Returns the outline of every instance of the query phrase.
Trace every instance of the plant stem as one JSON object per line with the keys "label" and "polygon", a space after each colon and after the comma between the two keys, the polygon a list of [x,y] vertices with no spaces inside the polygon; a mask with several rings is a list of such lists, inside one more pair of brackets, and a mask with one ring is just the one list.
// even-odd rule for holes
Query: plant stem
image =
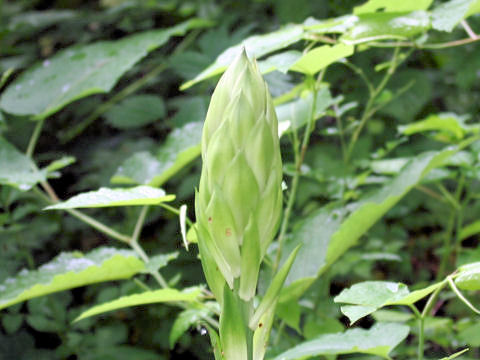
{"label": "plant stem", "polygon": [[430,295],[424,308],[419,319],[419,332],[418,355],[418,360],[423,360],[424,356],[424,342],[425,344],[424,331],[425,319],[428,315],[434,305],[439,293],[444,287],[448,283],[445,279],[442,284]]}
{"label": "plant stem", "polygon": [[30,158],[32,158],[36,145],[44,124],[45,120],[45,118],[38,120],[35,127],[29,142],[26,152],[26,156]]}
{"label": "plant stem", "polygon": [[374,114],[377,110],[372,110],[376,98],[381,92],[384,89],[400,62],[398,62],[399,47],[396,47],[393,54],[389,67],[384,76],[377,87],[370,91],[370,95],[364,110],[361,117],[360,122],[358,126],[355,130],[351,137],[347,152],[346,159],[348,164],[350,159],[356,143],[364,127],[367,122]]}
{"label": "plant stem", "polygon": [[[291,189],[282,222],[279,236],[278,237],[278,246],[272,274],[275,274],[280,264],[284,242],[289,223],[290,218],[296,198],[296,194],[301,173],[301,169],[309,142],[309,139],[315,122],[317,95],[317,90],[316,83],[313,82],[313,79],[310,79],[312,83],[312,104],[307,125],[304,134],[301,147],[299,152],[296,144],[294,144],[295,160],[295,173],[292,182]],[[324,71],[318,76],[323,78]]]}
{"label": "plant stem", "polygon": [[144,224],[147,213],[149,209],[148,205],[142,207],[138,218],[132,235],[131,237],[131,241],[134,242],[138,242],[139,237]]}

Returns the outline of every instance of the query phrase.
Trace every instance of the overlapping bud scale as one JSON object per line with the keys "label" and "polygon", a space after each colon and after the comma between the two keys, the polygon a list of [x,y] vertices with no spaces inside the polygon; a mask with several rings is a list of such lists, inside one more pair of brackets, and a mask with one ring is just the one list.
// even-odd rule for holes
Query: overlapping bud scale
{"label": "overlapping bud scale", "polygon": [[[205,122],[202,140],[202,154],[203,166],[199,189],[196,200],[196,212],[201,250],[211,256],[226,282],[233,288],[235,279],[240,277],[239,294],[242,299],[249,300],[254,296],[257,283],[260,264],[269,244],[273,239],[280,219],[282,204],[281,182],[283,177],[278,135],[278,124],[270,94],[255,61],[251,62],[243,51],[227,70],[220,80],[213,94]],[[213,280],[205,270],[210,287],[215,292]]]}

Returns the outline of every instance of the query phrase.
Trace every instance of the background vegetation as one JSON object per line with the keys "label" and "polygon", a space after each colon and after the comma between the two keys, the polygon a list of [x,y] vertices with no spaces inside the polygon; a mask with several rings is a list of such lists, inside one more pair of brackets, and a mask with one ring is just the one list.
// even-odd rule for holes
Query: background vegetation
{"label": "background vegetation", "polygon": [[[163,285],[183,289],[205,283],[194,243],[186,250],[178,219],[181,206],[187,204],[187,215],[193,219],[193,193],[201,171],[198,142],[211,91],[230,56],[223,51],[244,41],[249,54],[258,57],[276,104],[281,127],[287,210],[277,243],[271,248],[262,276],[266,280],[298,243],[303,244],[279,306],[268,353],[271,358],[305,341],[349,329],[353,318],[361,329],[384,323],[404,324],[409,329],[390,356],[400,359],[417,358],[419,342],[427,358],[439,359],[469,346],[462,359],[480,359],[480,325],[478,316],[447,285],[427,302],[426,293],[416,305],[380,307],[395,302],[380,289],[369,289],[378,300],[352,301],[352,297],[334,298],[343,290],[359,282],[376,280],[407,284],[411,290],[422,289],[443,280],[462,265],[480,261],[480,150],[478,113],[480,105],[480,49],[476,32],[480,32],[480,1],[369,1],[365,9],[360,1],[257,0],[253,1],[109,0],[5,1],[0,1],[0,207],[0,306],[16,303],[0,312],[0,359],[208,359],[213,357],[204,325],[216,313],[215,303],[182,310],[174,305],[159,304],[131,307],[72,323],[75,318],[92,306]],[[21,269],[35,270],[64,251],[88,253],[104,246],[146,252],[154,264],[133,279],[95,284],[24,301],[7,288]],[[79,210],[79,203],[64,206],[65,211],[44,211],[45,207],[93,189],[139,185],[161,186],[167,194],[176,194],[174,201],[149,188],[133,195],[134,206]],[[480,305],[480,269],[473,271],[474,284],[462,287],[471,304]],[[383,353],[370,350],[364,355],[318,352],[313,354],[330,358],[372,358]],[[370,307],[353,315],[339,303]],[[301,56],[325,44],[334,46],[308,58]],[[96,206],[107,206],[110,198],[96,196]],[[35,283],[47,283],[52,279],[37,277]]]}

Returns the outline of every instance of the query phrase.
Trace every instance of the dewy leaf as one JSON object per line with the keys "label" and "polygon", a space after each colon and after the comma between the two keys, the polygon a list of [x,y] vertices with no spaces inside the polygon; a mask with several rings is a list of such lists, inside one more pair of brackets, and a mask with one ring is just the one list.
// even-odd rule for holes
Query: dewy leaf
{"label": "dewy leaf", "polygon": [[24,191],[28,190],[33,186],[38,183],[46,180],[46,170],[37,170],[35,165],[32,160],[20,152],[12,145],[0,136],[0,184],[12,186]]}
{"label": "dewy leaf", "polygon": [[200,154],[200,144],[203,122],[188,123],[181,128],[173,130],[158,150],[156,157],[148,152],[140,152],[133,155],[129,158],[120,166],[115,174],[111,179],[111,183],[122,184],[146,184],[157,187],[162,185],[186,165],[194,159]]}
{"label": "dewy leaf", "polygon": [[455,283],[457,287],[463,290],[480,290],[480,262],[473,263],[464,265],[459,268],[459,272],[455,279]]}
{"label": "dewy leaf", "polygon": [[183,302],[193,302],[197,300],[201,294],[201,288],[197,287],[193,287],[180,291],[176,289],[170,288],[161,289],[153,291],[149,291],[134,295],[124,296],[112,301],[93,307],[79,315],[74,321],[78,321],[92,316],[119,309],[129,307],[157,303],[182,301]]}
{"label": "dewy leaf", "polygon": [[166,43],[171,36],[185,34],[189,29],[206,26],[206,20],[193,19],[171,28],[150,31],[133,35],[117,41],[104,41],[82,46],[73,46],[61,51],[53,57],[34,66],[25,72],[5,90],[0,99],[0,107],[6,112],[18,115],[32,115],[37,119],[45,118],[54,113],[73,101],[93,94],[109,92],[114,86],[122,75],[151,51]]}
{"label": "dewy leaf", "polygon": [[479,10],[480,0],[452,0],[440,4],[432,10],[431,14],[432,20],[432,27],[437,30],[451,32],[461,21]]}
{"label": "dewy leaf", "polygon": [[392,39],[405,39],[419,34],[429,29],[430,25],[430,21],[429,14],[424,11],[417,11],[409,13],[370,13],[359,15],[359,19],[351,29],[339,39],[348,44],[355,44],[373,40]]}
{"label": "dewy leaf", "polygon": [[101,188],[98,190],[79,194],[66,201],[46,207],[47,210],[58,209],[91,208],[105,207],[124,206],[157,205],[163,202],[171,201],[175,199],[175,195],[167,195],[164,190],[148,186],[138,186],[133,188],[123,189],[119,189]]}
{"label": "dewy leaf", "polygon": [[193,79],[183,84],[180,89],[184,90],[206,79],[222,73],[227,67],[237,56],[244,46],[250,58],[259,58],[263,56],[286,47],[302,39],[303,33],[303,27],[300,25],[291,25],[270,33],[262,35],[257,35],[246,38],[242,43],[226,49],[223,53],[218,56],[214,63],[204,70]]}
{"label": "dewy leaf", "polygon": [[336,61],[349,56],[353,54],[354,50],[354,46],[341,43],[333,46],[326,45],[315,48],[302,56],[298,61],[296,61],[290,69],[299,72],[312,75]]}
{"label": "dewy leaf", "polygon": [[333,299],[337,303],[345,303],[351,305],[342,306],[341,311],[349,318],[352,324],[363,317],[368,315],[385,306],[392,305],[410,305],[427,296],[444,284],[438,283],[423,289],[412,292],[409,291],[407,286],[401,283],[397,283],[384,281],[367,281],[356,284],[349,288],[344,290],[337,296]]}
{"label": "dewy leaf", "polygon": [[127,279],[145,269],[145,265],[133,251],[103,247],[94,250],[85,255],[79,252],[67,253],[62,253],[50,262],[33,271],[22,270],[16,278],[7,278],[0,286],[0,309],[29,299],[64,290],[100,282],[121,279]]}
{"label": "dewy leaf", "polygon": [[382,0],[370,0],[362,5],[354,7],[354,14],[358,15],[366,13],[373,13],[378,11],[387,12],[404,12],[420,10],[427,10],[433,1],[434,0],[404,0],[400,1]]}
{"label": "dewy leaf", "polygon": [[401,342],[406,338],[409,332],[409,326],[396,323],[378,323],[368,330],[356,328],[347,330],[343,333],[328,334],[322,335],[315,339],[302,343],[287,351],[277,356],[274,360],[294,360],[306,357],[325,355],[333,355],[359,353],[375,355],[385,358],[389,358],[388,354]]}
{"label": "dewy leaf", "polygon": [[307,288],[316,278],[320,274],[350,248],[355,245],[360,237],[379,219],[399,201],[434,168],[441,166],[451,156],[468,145],[471,141],[466,141],[460,145],[449,147],[442,151],[428,152],[419,155],[411,159],[408,164],[403,167],[399,174],[388,183],[379,189],[374,191],[357,202],[346,206],[338,207],[331,205],[316,211],[303,222],[292,234],[292,241],[286,244],[287,250],[291,249],[299,244],[303,244],[297,256],[297,260],[293,265],[286,282],[290,285],[284,290],[285,296],[293,292],[291,288]]}
{"label": "dewy leaf", "polygon": [[139,95],[130,97],[118,104],[113,106],[105,115],[108,123],[113,127],[120,129],[138,128],[149,124],[165,116],[166,111],[164,102],[162,98],[158,96],[146,94]]}

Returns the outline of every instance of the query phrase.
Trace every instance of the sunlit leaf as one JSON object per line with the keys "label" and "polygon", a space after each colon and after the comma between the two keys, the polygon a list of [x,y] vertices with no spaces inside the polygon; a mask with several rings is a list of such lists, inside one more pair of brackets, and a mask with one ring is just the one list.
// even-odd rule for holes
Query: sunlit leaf
{"label": "sunlit leaf", "polygon": [[79,315],[74,321],[77,321],[96,315],[123,308],[141,305],[170,302],[192,302],[197,301],[201,293],[201,288],[197,287],[193,287],[180,291],[176,289],[168,288],[145,292],[141,293],[122,297],[118,299],[93,307]]}
{"label": "sunlit leaf", "polygon": [[455,283],[457,287],[463,290],[480,290],[480,261],[475,263],[468,264],[461,266],[458,270],[458,275],[455,279]]}
{"label": "sunlit leaf", "polygon": [[66,201],[55,204],[47,207],[46,210],[59,209],[90,208],[124,206],[155,205],[174,200],[175,195],[167,195],[163,189],[154,188],[149,186],[138,186],[131,188],[123,188],[119,189],[101,188],[98,190],[79,194]]}
{"label": "sunlit leaf", "polygon": [[315,339],[300,344],[274,358],[277,360],[294,360],[308,357],[324,355],[333,355],[359,353],[376,355],[385,358],[389,358],[389,353],[401,342],[406,338],[409,332],[409,326],[395,323],[378,323],[368,330],[356,328],[347,330],[343,333],[339,333],[322,335]]}
{"label": "sunlit leaf", "polygon": [[432,26],[434,29],[443,31],[450,32],[465,18],[479,11],[480,4],[480,0],[451,0],[447,2],[441,3],[431,11],[432,21]]}
{"label": "sunlit leaf", "polygon": [[299,72],[312,75],[334,62],[353,54],[354,50],[354,45],[340,44],[332,46],[325,45],[313,49],[305,54],[297,61],[293,65],[290,69]]}
{"label": "sunlit leaf", "polygon": [[433,1],[434,0],[404,0],[400,1],[382,0],[370,0],[362,5],[354,7],[354,14],[372,13],[377,11],[388,12],[403,12],[419,10],[427,10]]}
{"label": "sunlit leaf", "polygon": [[127,279],[145,269],[145,265],[133,251],[102,247],[96,249],[85,255],[79,252],[67,253],[62,253],[50,262],[43,265],[37,270],[31,271],[23,270],[14,278],[7,278],[0,286],[0,309],[29,299],[64,290],[78,287],[94,283],[120,279]]}

